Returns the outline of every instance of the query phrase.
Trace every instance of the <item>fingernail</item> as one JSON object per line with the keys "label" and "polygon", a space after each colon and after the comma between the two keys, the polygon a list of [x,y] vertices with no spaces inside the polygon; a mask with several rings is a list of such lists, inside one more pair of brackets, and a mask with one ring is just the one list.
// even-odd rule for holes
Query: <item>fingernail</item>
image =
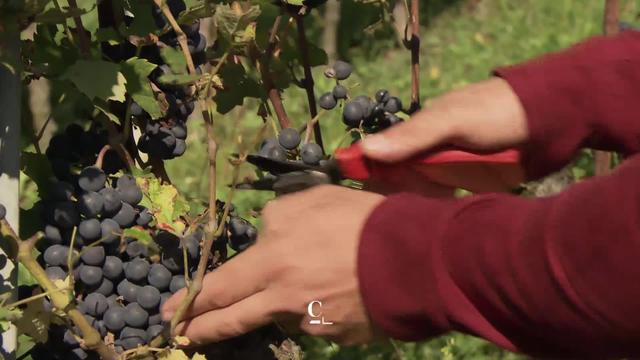
{"label": "fingernail", "polygon": [[393,142],[389,141],[385,136],[381,135],[375,135],[365,138],[361,143],[361,145],[365,151],[378,153],[385,152],[392,150],[394,146]]}

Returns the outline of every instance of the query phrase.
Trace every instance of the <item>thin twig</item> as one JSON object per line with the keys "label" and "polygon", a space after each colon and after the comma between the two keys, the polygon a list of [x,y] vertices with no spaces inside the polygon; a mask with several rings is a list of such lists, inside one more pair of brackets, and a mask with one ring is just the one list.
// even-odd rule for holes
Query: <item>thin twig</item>
{"label": "thin twig", "polygon": [[[305,78],[302,80],[307,94],[310,116],[311,118],[315,118],[318,114],[315,94],[314,89],[314,83],[309,56],[309,49],[304,22],[304,17],[298,14],[295,18],[297,26],[298,36],[298,45],[301,55]],[[314,124],[314,135],[316,143],[324,150],[320,124],[316,121]]]}
{"label": "thin twig", "polygon": [[275,86],[272,76],[269,70],[269,65],[277,44],[277,34],[281,21],[282,15],[276,16],[276,18],[270,31],[268,48],[261,57],[256,49],[254,49],[254,57],[256,61],[256,65],[260,73],[263,85],[270,101],[272,104],[281,128],[287,128],[291,126],[291,122],[285,110],[279,90]]}
{"label": "thin twig", "polygon": [[[619,0],[606,0],[605,5],[603,21],[603,31],[606,36],[613,36],[619,32]],[[612,154],[609,152],[599,151],[595,151],[594,156],[594,173],[596,176],[605,175],[611,172],[611,164]]]}
{"label": "thin twig", "polygon": [[36,133],[33,140],[35,148],[38,154],[42,154],[42,152],[39,143],[43,136],[46,128],[52,118],[51,116],[48,116],[44,123],[41,127],[37,134]]}
{"label": "thin twig", "polygon": [[83,342],[87,348],[94,350],[99,354],[102,359],[115,360],[118,356],[115,351],[104,343],[98,331],[92,327],[85,316],[78,310],[73,302],[66,292],[61,291],[49,278],[44,270],[33,256],[33,250],[37,241],[43,238],[43,234],[39,232],[27,240],[21,240],[7,221],[3,219],[0,222],[0,233],[11,240],[18,249],[18,259],[35,279],[38,283],[48,294],[54,307],[64,312],[79,330],[82,335]]}
{"label": "thin twig", "polygon": [[308,143],[310,141],[311,133],[311,129],[318,123],[321,116],[322,115],[327,111],[325,110],[321,110],[315,117],[311,119],[306,123],[304,125],[299,132],[305,131],[305,134],[304,143]]}
{"label": "thin twig", "polygon": [[419,83],[420,79],[420,47],[421,39],[420,41],[419,0],[411,0],[411,11],[410,15],[411,25],[411,37],[408,43],[409,48],[411,52],[411,76],[412,80],[411,95],[411,103],[408,111],[410,114],[416,111],[420,108],[420,87]]}
{"label": "thin twig", "polygon": [[180,47],[187,62],[187,66],[190,74],[196,74],[195,66],[191,55],[188,46],[187,37],[177,22],[170,9],[163,0],[154,0],[154,2],[161,10],[163,14],[167,19],[171,27],[176,34]]}
{"label": "thin twig", "polygon": [[9,309],[21,306],[48,296],[53,292],[62,292],[72,289],[70,288],[58,288],[56,289],[55,289],[51,292],[42,292],[36,295],[31,296],[14,302],[13,303],[1,306],[1,307]]}
{"label": "thin twig", "polygon": [[107,144],[103,146],[103,147],[99,152],[97,156],[97,158],[94,165],[99,168],[101,169],[103,165],[104,157],[107,152],[108,151],[112,149],[111,145]]}

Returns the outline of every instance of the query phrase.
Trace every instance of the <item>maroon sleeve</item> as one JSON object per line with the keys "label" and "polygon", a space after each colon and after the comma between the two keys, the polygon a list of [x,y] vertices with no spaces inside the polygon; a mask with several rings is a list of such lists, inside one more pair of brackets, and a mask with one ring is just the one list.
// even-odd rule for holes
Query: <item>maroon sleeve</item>
{"label": "maroon sleeve", "polygon": [[596,37],[562,52],[548,55],[520,65],[498,69],[495,73],[506,80],[517,94],[525,110],[529,126],[530,140],[524,149],[524,162],[530,178],[537,178],[559,169],[568,163],[579,149],[583,147],[622,152],[628,154],[640,151],[640,32],[629,31],[612,38]]}
{"label": "maroon sleeve", "polygon": [[[611,175],[585,181],[554,197],[530,199],[500,194],[483,195],[460,199],[431,199],[409,194],[392,195],[372,213],[362,234],[358,257],[358,274],[365,304],[373,320],[390,336],[405,340],[423,339],[454,330],[481,336],[505,348],[540,356],[612,357],[640,355],[640,231],[640,155],[630,158]],[[532,140],[525,150],[529,175],[536,177],[557,169],[566,163],[581,146],[590,146],[632,154],[640,149],[640,34],[630,32],[611,39],[596,38],[563,53],[498,71],[516,91],[526,111]]]}

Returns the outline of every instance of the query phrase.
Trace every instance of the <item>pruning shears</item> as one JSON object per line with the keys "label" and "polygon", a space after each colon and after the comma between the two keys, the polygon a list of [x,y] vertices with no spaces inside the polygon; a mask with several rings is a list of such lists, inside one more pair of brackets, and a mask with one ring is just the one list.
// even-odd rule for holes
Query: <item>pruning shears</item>
{"label": "pruning shears", "polygon": [[237,184],[237,189],[267,190],[282,194],[300,191],[321,184],[335,184],[344,179],[348,179],[365,182],[372,181],[393,184],[400,184],[409,173],[416,175],[428,182],[451,188],[460,188],[475,192],[495,192],[508,191],[518,186],[524,179],[524,172],[520,164],[520,154],[518,150],[512,149],[491,153],[471,152],[452,148],[426,152],[399,163],[387,163],[370,159],[365,156],[358,143],[349,147],[336,150],[334,157],[316,166],[309,165],[299,162],[276,160],[258,155],[247,155],[247,161],[262,170],[274,174],[254,181]]}

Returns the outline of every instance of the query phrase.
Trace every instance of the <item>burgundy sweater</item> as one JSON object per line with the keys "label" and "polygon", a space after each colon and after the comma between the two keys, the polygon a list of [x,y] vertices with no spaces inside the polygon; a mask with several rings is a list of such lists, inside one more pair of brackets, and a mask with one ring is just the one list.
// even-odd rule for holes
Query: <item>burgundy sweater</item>
{"label": "burgundy sweater", "polygon": [[614,38],[593,38],[566,51],[546,56],[521,65],[500,69],[495,72],[512,86],[526,110],[531,140],[523,149],[525,166],[530,178],[537,178],[563,167],[582,146],[621,152],[629,157],[611,175],[582,181],[556,196],[545,198],[524,198],[503,194],[480,195],[459,199],[433,199],[407,193],[389,196],[370,216],[363,232],[358,257],[358,271],[365,304],[374,322],[390,336],[402,340],[426,339],[453,330],[483,337],[506,349],[547,357],[611,357],[640,355],[640,155],[632,156],[640,150],[640,32],[626,32]]}

